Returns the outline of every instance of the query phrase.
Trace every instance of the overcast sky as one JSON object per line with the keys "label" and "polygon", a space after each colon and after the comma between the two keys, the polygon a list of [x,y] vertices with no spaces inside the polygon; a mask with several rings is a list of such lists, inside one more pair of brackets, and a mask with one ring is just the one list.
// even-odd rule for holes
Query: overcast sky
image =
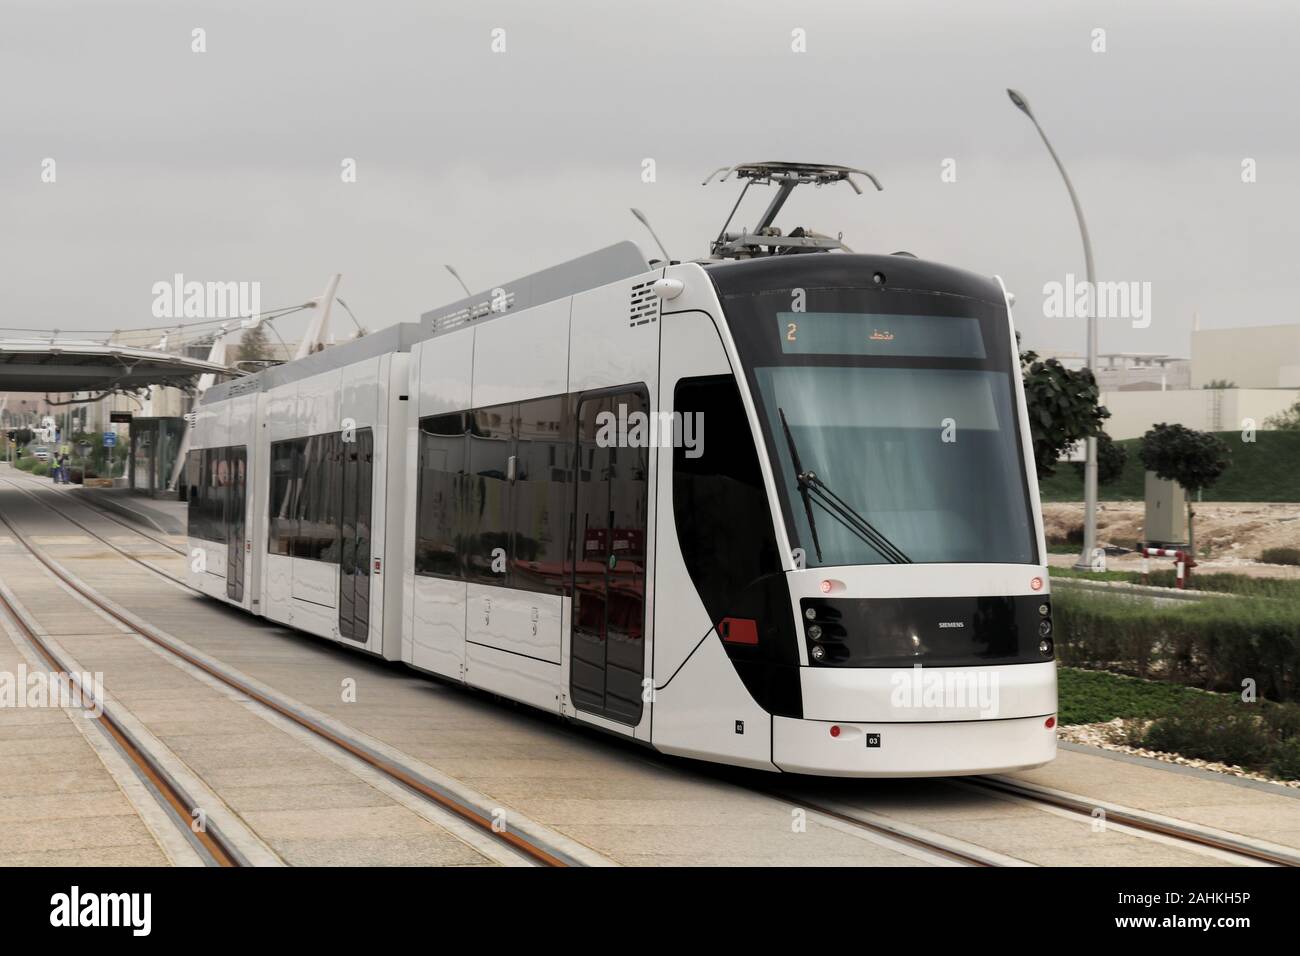
{"label": "overcast sky", "polygon": [[[781,158],[862,166],[878,174],[886,191],[856,196],[844,185],[796,196],[780,222],[836,233],[857,251],[911,253],[1005,279],[1018,298],[1017,320],[1028,345],[1083,349],[1081,322],[1043,317],[1043,283],[1084,272],[1079,234],[1064,186],[1034,129],[1003,92],[1010,85],[1026,94],[1074,179],[1090,223],[1100,279],[1152,283],[1152,324],[1102,323],[1101,350],[1186,353],[1194,312],[1203,328],[1300,322],[1300,81],[1300,3],[1279,2],[816,2],[721,0],[675,2],[237,2],[0,0],[0,327],[102,328],[151,325],[152,284],[172,278],[260,281],[265,308],[303,301],[341,271],[340,294],[371,329],[410,319],[461,294],[441,265],[450,261],[476,290],[628,237],[653,250],[627,207],[643,208],[675,258],[701,257],[737,195],[733,184],[700,186],[706,173],[727,163]],[[206,53],[191,52],[193,29],[206,30]],[[745,205],[736,224],[753,224],[762,205]],[[356,160],[357,182],[340,179],[343,159]],[[657,181],[642,183],[643,159],[656,160]],[[1258,181],[1242,183],[1242,161],[1255,160]],[[492,29],[505,30],[505,53],[492,52]],[[56,182],[41,182],[44,159],[55,159]],[[806,53],[792,51],[793,30],[806,31]],[[955,159],[956,182],[941,181],[944,160]],[[1105,52],[1093,52],[1095,28],[1105,29]],[[302,327],[283,319],[286,337]]]}

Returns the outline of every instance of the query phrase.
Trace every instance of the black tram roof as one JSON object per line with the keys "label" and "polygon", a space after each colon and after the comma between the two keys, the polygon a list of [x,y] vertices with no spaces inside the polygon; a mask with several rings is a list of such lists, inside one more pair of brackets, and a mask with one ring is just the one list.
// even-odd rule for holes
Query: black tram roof
{"label": "black tram roof", "polygon": [[701,262],[720,297],[755,294],[798,287],[815,288],[881,288],[888,290],[958,295],[1001,305],[1004,301],[1002,289],[995,279],[962,269],[901,254],[884,255],[830,252],[812,253]]}

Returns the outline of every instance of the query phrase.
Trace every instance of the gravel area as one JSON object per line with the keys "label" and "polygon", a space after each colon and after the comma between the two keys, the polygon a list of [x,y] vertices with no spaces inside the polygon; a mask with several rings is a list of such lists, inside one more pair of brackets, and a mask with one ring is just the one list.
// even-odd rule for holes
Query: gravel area
{"label": "gravel area", "polygon": [[1073,743],[1096,747],[1176,764],[1296,789],[1300,789],[1300,780],[1281,780],[1236,766],[1133,746],[1122,742],[1127,738],[1129,727],[1142,721],[1117,718],[1109,722],[1064,726],[1058,729],[1059,738]]}

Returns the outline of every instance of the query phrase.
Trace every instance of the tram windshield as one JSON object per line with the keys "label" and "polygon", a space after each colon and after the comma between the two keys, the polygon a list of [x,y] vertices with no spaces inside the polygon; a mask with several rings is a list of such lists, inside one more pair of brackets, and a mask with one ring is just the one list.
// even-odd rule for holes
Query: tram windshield
{"label": "tram windshield", "polygon": [[895,563],[1036,563],[1036,544],[1015,406],[1012,353],[1003,309],[955,296],[893,294],[890,311],[881,311],[880,296],[863,289],[808,291],[805,310],[791,310],[789,294],[728,296],[725,308],[741,349],[782,499],[782,511],[793,542],[808,567]]}

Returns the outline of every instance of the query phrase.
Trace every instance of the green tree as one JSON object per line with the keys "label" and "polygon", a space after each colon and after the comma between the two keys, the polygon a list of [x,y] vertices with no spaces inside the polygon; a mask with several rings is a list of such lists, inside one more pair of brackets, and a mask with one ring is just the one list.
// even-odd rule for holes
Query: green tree
{"label": "green tree", "polygon": [[273,358],[271,345],[264,326],[260,324],[252,328],[247,329],[242,333],[237,351],[237,361],[265,361]]}
{"label": "green tree", "polygon": [[1264,425],[1265,429],[1284,431],[1300,431],[1300,400],[1287,409],[1265,420]]}
{"label": "green tree", "polygon": [[1236,388],[1236,383],[1223,379],[1216,379],[1205,384],[1201,387],[1207,390],[1223,390]]}
{"label": "green tree", "polygon": [[1031,435],[1038,476],[1042,478],[1053,475],[1060,455],[1068,446],[1082,439],[1102,435],[1102,423],[1111,413],[1098,403],[1100,392],[1090,369],[1075,371],[1066,368],[1055,359],[1040,360],[1034,351],[1024,351],[1020,355]]}
{"label": "green tree", "polygon": [[[1098,485],[1107,485],[1119,479],[1123,472],[1128,459],[1127,449],[1113,440],[1104,430],[1097,435],[1098,472]],[[1074,462],[1073,467],[1081,478],[1084,472],[1084,463]]]}
{"label": "green tree", "polygon": [[1189,550],[1195,555],[1193,496],[1214,484],[1231,463],[1230,450],[1226,443],[1211,433],[1192,430],[1180,424],[1159,423],[1144,434],[1141,444],[1139,454],[1145,468],[1156,473],[1159,478],[1177,482],[1186,492]]}

